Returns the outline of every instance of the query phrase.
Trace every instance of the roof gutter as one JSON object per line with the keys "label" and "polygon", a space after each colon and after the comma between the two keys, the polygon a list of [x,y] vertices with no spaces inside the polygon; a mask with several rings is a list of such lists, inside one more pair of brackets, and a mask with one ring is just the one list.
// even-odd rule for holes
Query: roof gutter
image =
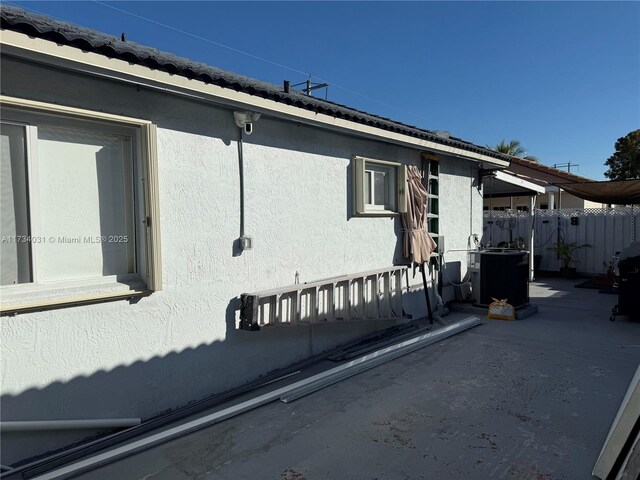
{"label": "roof gutter", "polygon": [[31,60],[36,62],[113,80],[140,85],[153,89],[234,108],[248,108],[261,113],[280,118],[357,135],[409,147],[458,157],[482,163],[484,167],[490,166],[507,167],[510,162],[460,148],[443,145],[430,141],[311,111],[306,109],[207,83],[153,69],[95,53],[37,38],[9,30],[2,30],[2,37],[1,41],[3,54]]}

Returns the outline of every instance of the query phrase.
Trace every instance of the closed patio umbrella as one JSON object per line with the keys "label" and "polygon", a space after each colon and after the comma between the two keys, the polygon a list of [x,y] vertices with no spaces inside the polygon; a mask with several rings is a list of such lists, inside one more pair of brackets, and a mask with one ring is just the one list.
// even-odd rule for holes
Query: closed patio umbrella
{"label": "closed patio umbrella", "polygon": [[431,309],[424,264],[430,260],[431,254],[436,248],[436,244],[427,230],[427,209],[428,193],[422,183],[422,175],[416,166],[407,166],[407,209],[401,216],[404,235],[403,242],[403,256],[414,263],[420,264],[428,310],[429,319],[433,324],[433,315]]}

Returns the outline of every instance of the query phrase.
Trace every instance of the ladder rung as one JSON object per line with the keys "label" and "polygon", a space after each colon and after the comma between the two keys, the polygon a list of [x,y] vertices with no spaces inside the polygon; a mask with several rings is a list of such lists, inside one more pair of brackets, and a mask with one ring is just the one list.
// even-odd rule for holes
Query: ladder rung
{"label": "ladder rung", "polygon": [[366,319],[404,319],[402,307],[402,282],[407,266],[399,266],[352,275],[345,275],[307,284],[299,284],[252,294],[242,294],[241,299],[242,303],[240,328],[247,330],[258,330],[260,326],[284,325],[306,325],[319,322],[331,322],[340,318],[347,321]]}

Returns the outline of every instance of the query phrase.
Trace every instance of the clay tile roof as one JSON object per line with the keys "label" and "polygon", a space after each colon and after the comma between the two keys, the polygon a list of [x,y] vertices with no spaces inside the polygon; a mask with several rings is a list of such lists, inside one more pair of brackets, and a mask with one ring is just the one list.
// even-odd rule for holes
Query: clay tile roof
{"label": "clay tile roof", "polygon": [[132,42],[69,23],[59,21],[12,6],[2,5],[0,9],[1,28],[25,34],[33,37],[52,41],[57,43],[154,69],[216,85],[305,109],[389,131],[480,154],[504,161],[510,161],[511,157],[457,138],[434,131],[424,129],[365,112],[343,105],[306,95],[294,91],[287,93],[279,86],[226,71],[195,61]]}

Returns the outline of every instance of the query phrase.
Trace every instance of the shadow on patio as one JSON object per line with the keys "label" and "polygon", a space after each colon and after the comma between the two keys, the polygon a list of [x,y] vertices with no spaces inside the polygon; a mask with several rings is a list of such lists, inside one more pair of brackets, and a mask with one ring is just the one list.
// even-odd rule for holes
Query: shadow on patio
{"label": "shadow on patio", "polygon": [[[612,324],[607,318],[618,297],[574,288],[575,281],[548,279],[531,284],[531,299],[541,307],[537,315],[518,321],[487,320],[483,325],[375,368],[289,404],[276,402],[91,471],[81,478],[181,479],[194,478],[227,479],[257,478],[312,479],[342,478],[355,479],[437,478],[460,479],[512,478],[565,479],[591,478],[590,472],[640,358],[640,324],[623,319]],[[465,314],[456,313],[447,318],[456,321]]]}

